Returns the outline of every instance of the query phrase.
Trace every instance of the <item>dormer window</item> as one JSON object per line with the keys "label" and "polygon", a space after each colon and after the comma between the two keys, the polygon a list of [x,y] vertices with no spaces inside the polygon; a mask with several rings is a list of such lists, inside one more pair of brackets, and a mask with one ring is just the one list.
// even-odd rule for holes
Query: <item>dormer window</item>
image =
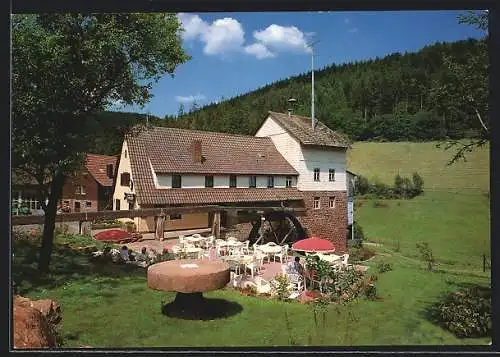
{"label": "dormer window", "polygon": [[268,176],[267,181],[267,187],[269,188],[273,188],[274,186],[274,176]]}
{"label": "dormer window", "polygon": [[316,182],[320,181],[320,170],[319,168],[315,168],[314,171],[314,177],[313,177]]}
{"label": "dormer window", "polygon": [[287,176],[286,179],[286,187],[288,188],[292,187],[292,178],[291,176]]}
{"label": "dormer window", "polygon": [[211,176],[205,176],[205,187],[209,188],[213,188],[214,186],[214,177],[210,175]]}
{"label": "dormer window", "polygon": [[113,169],[113,164],[107,164],[106,166],[106,170],[108,178],[113,178],[114,174]]}

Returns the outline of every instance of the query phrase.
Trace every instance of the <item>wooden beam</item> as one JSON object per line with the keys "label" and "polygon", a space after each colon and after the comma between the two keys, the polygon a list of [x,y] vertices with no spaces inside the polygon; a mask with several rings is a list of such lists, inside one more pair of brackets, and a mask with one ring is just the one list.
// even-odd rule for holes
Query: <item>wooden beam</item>
{"label": "wooden beam", "polygon": [[[124,218],[147,217],[153,217],[160,214],[170,214],[205,213],[221,211],[239,211],[250,212],[265,211],[263,212],[279,211],[288,212],[298,216],[305,214],[306,210],[304,208],[276,207],[247,207],[208,205],[204,206],[172,207],[158,208],[149,208],[133,210],[105,211],[82,212],[74,213],[62,213],[56,215],[56,222],[71,222],[92,221],[96,219],[111,219]],[[44,224],[44,216],[30,215],[24,216],[11,216],[11,225]]]}

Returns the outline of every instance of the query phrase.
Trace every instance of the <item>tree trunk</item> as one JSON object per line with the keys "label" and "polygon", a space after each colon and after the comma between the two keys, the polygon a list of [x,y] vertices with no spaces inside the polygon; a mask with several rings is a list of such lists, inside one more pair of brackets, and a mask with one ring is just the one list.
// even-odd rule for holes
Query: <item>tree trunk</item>
{"label": "tree trunk", "polygon": [[44,226],[41,247],[40,247],[38,267],[40,273],[48,273],[53,245],[55,222],[57,211],[57,203],[61,195],[65,179],[64,175],[59,173],[54,176],[51,186],[47,207],[45,211],[44,222]]}

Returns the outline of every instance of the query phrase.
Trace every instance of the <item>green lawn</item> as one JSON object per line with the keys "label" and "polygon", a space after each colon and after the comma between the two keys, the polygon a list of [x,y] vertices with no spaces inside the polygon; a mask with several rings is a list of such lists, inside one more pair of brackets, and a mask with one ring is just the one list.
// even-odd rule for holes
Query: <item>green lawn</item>
{"label": "green lawn", "polygon": [[356,142],[348,153],[348,168],[355,173],[365,176],[370,179],[377,179],[388,184],[393,184],[395,176],[398,172],[402,175],[410,176],[415,171],[419,172],[425,181],[424,188],[429,191],[433,190],[456,191],[465,193],[474,192],[479,189],[484,192],[489,190],[489,147],[485,146],[466,155],[467,162],[459,162],[447,167],[447,163],[454,153],[453,149],[446,151],[441,148],[436,148],[436,142],[415,143],[405,142],[390,142],[386,143],[364,142]]}
{"label": "green lawn", "polygon": [[[472,274],[457,274],[450,272],[431,273],[424,270],[424,265],[392,251],[390,256],[378,256],[367,264],[372,266],[370,273],[376,274],[375,264],[380,260],[388,260],[394,264],[394,270],[380,275],[377,284],[378,293],[384,299],[377,301],[361,300],[348,306],[332,306],[327,313],[324,329],[321,314],[316,319],[320,329],[315,328],[313,309],[309,306],[296,303],[284,303],[260,297],[247,297],[231,290],[224,290],[207,294],[207,297],[228,300],[238,307],[231,316],[210,321],[190,321],[166,317],[161,312],[161,303],[171,301],[174,295],[150,290],[146,287],[146,273],[144,269],[117,265],[100,267],[92,264],[81,253],[61,247],[60,243],[72,239],[59,237],[54,253],[54,274],[42,280],[34,273],[33,254],[36,248],[36,242],[15,242],[13,275],[23,295],[33,298],[53,298],[60,303],[63,313],[61,329],[65,347],[91,346],[96,347],[229,346],[320,345],[387,345],[426,344],[487,344],[490,339],[458,339],[433,323],[426,318],[426,310],[443,292],[455,289],[466,283],[489,285],[489,275],[479,272]],[[290,329],[286,325],[285,311],[290,323]],[[382,247],[378,252],[387,254],[387,249]],[[85,244],[84,239],[79,237],[80,244]]]}
{"label": "green lawn", "polygon": [[[374,207],[374,200],[366,200],[355,210],[355,219],[362,225],[367,239],[382,245],[374,248],[378,254],[366,264],[370,266],[368,274],[378,274],[377,292],[383,299],[375,301],[360,300],[347,306],[332,305],[326,315],[326,322],[320,317],[315,321],[312,306],[243,296],[229,289],[206,294],[207,297],[227,300],[237,307],[230,316],[210,321],[188,321],[166,317],[161,312],[161,302],[171,302],[173,294],[155,292],[146,287],[146,270],[129,266],[97,266],[90,263],[83,253],[63,246],[64,242],[73,241],[75,245],[87,245],[90,238],[58,236],[53,255],[53,274],[41,280],[36,271],[36,255],[37,241],[14,240],[13,278],[23,295],[34,298],[52,298],[60,303],[63,313],[61,329],[65,347],[91,346],[95,347],[228,346],[319,345],[434,345],[487,344],[491,338],[459,339],[433,323],[426,312],[444,293],[475,284],[485,286],[491,285],[490,272],[482,270],[482,254],[490,255],[490,223],[489,200],[484,194],[489,188],[488,149],[476,151],[468,156],[469,162],[447,167],[446,163],[452,153],[437,149],[434,143],[356,143],[348,159],[350,170],[391,184],[397,171],[405,175],[417,170],[424,178],[424,195],[411,200],[386,200],[387,207]],[[417,242],[428,242],[438,262],[437,272],[427,272],[416,248]],[[394,270],[381,274],[377,273],[376,266],[382,260],[393,264]],[[397,240],[401,250],[395,250]],[[288,329],[285,315],[291,323]]]}

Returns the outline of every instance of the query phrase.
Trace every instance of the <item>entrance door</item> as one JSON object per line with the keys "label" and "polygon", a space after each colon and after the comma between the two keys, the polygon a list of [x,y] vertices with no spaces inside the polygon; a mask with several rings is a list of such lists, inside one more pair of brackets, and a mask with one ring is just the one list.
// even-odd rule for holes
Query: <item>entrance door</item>
{"label": "entrance door", "polygon": [[81,206],[80,202],[76,201],[75,200],[74,207],[74,211],[76,212],[80,212],[81,208]]}

